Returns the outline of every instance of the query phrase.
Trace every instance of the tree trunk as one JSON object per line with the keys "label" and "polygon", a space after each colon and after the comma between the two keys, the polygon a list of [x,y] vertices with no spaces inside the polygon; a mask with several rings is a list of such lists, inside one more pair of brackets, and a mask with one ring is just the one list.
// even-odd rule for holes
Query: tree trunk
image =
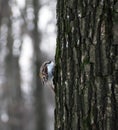
{"label": "tree trunk", "polygon": [[114,27],[115,26],[118,28],[116,21],[117,12],[116,9],[116,0],[93,0],[89,1],[83,0],[73,0],[69,1],[57,0],[57,29],[58,27],[57,36],[57,44],[55,60],[56,63],[54,80],[56,97],[55,124],[55,130],[117,130],[118,128],[118,81],[118,45],[116,39],[118,32]]}

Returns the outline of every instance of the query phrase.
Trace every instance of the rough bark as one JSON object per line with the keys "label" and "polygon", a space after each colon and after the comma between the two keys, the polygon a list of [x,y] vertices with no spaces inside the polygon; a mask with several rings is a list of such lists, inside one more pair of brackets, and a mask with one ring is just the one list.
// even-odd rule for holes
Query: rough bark
{"label": "rough bark", "polygon": [[54,81],[55,87],[56,96],[55,98],[56,102],[55,117],[55,130],[118,130],[118,93],[117,95],[118,89],[118,46],[116,38],[118,31],[113,27],[116,26],[117,20],[113,20],[115,19],[117,14],[116,7],[118,5],[115,0],[93,0],[89,1],[85,0],[73,0],[69,1],[57,0],[57,44],[55,60],[56,64]]}

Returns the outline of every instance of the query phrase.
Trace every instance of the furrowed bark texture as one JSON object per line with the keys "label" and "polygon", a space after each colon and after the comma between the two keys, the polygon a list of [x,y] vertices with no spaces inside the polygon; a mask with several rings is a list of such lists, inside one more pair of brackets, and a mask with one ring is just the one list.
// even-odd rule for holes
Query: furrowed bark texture
{"label": "furrowed bark texture", "polygon": [[117,40],[118,32],[116,29],[118,28],[117,22],[118,20],[116,11],[118,4],[115,0],[69,0],[57,0],[57,29],[58,27],[57,36],[57,44],[55,60],[56,64],[54,81],[55,87],[55,91],[56,95],[55,97],[56,101],[55,118],[55,130],[118,130],[118,44]]}

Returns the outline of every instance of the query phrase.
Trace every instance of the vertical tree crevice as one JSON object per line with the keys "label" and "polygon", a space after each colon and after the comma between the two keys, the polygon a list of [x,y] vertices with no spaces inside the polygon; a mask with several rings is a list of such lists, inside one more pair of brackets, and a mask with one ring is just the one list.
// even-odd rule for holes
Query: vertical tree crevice
{"label": "vertical tree crevice", "polygon": [[117,46],[113,36],[114,34],[113,29],[115,25],[113,20],[114,18],[113,12],[114,14],[115,1],[109,0],[105,1],[105,0],[94,1],[96,0],[88,1],[83,0],[79,1],[73,0],[66,2],[62,0],[57,0],[57,44],[55,60],[56,62],[56,66],[54,80],[56,97],[55,124],[55,130],[116,130],[117,128],[118,114],[117,110],[118,106],[118,98],[116,93],[118,90],[116,77],[117,71],[116,63],[117,55],[116,50]]}

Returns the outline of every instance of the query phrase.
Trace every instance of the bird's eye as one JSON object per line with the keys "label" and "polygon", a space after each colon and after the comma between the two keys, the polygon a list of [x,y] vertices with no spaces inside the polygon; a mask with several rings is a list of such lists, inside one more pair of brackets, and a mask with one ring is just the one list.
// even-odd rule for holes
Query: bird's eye
{"label": "bird's eye", "polygon": [[52,62],[50,61],[47,63],[50,64]]}

